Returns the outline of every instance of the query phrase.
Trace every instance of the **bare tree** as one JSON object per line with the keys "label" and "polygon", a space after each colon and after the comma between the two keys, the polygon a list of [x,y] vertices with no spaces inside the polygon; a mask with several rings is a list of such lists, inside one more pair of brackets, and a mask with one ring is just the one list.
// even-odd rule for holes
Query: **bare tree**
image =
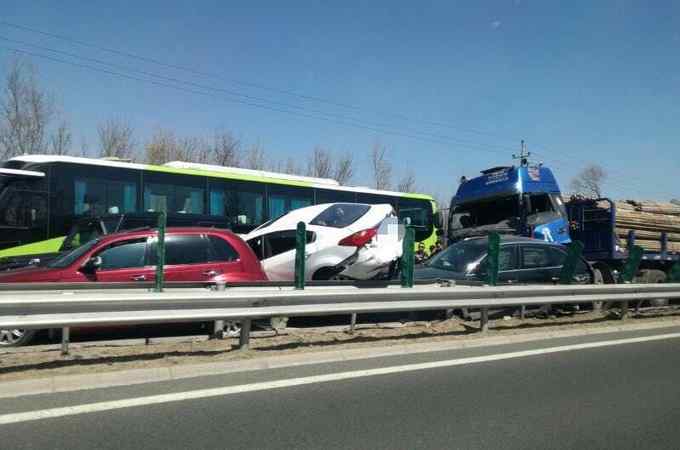
{"label": "bare tree", "polygon": [[589,164],[571,181],[570,186],[571,190],[576,194],[582,195],[587,197],[598,198],[602,197],[602,185],[607,176],[605,170],[600,166],[596,164]]}
{"label": "bare tree", "polygon": [[332,177],[339,183],[343,185],[349,182],[353,175],[353,157],[351,153],[346,153],[338,158],[335,165],[335,169]]}
{"label": "bare tree", "polygon": [[0,158],[6,159],[19,154],[29,154],[45,152],[47,147],[47,141],[46,137],[48,126],[54,114],[54,100],[38,86],[36,71],[32,65],[19,59],[15,59],[11,62],[5,81],[4,94],[0,99]]}
{"label": "bare tree", "polygon": [[318,146],[313,149],[312,155],[308,159],[307,175],[320,178],[330,178],[332,171],[332,156],[329,151],[321,147]]}
{"label": "bare tree", "polygon": [[165,129],[157,129],[145,147],[145,159],[147,163],[161,165],[175,158],[177,144],[177,140],[173,132]]}
{"label": "bare tree", "polygon": [[265,153],[264,149],[259,142],[251,146],[249,150],[247,151],[245,159],[245,167],[249,169],[258,170],[265,170],[266,166],[265,157]]}
{"label": "bare tree", "polygon": [[66,122],[64,120],[55,131],[50,138],[50,153],[57,155],[67,155],[71,153],[72,147],[72,137],[71,132]]}
{"label": "bare tree", "polygon": [[286,160],[286,165],[281,168],[281,169],[277,171],[280,172],[286,173],[290,175],[301,175],[303,171],[301,167],[297,164],[293,158],[289,158],[287,159]]}
{"label": "bare tree", "polygon": [[218,165],[232,167],[240,167],[240,149],[241,145],[240,141],[227,131],[223,131],[221,132],[216,132],[214,136],[214,142],[211,150],[210,161],[211,162]]}
{"label": "bare tree", "polygon": [[397,185],[397,190],[400,192],[406,192],[404,193],[414,192],[416,189],[416,180],[414,172],[410,169],[400,180]]}
{"label": "bare tree", "polygon": [[376,189],[389,189],[391,185],[391,174],[392,170],[391,163],[386,158],[386,154],[387,150],[385,146],[378,142],[376,142],[373,147],[371,153],[371,162],[373,171],[375,186]]}
{"label": "bare tree", "polygon": [[100,157],[118,158],[125,159],[131,158],[134,154],[136,143],[134,139],[134,130],[127,122],[117,119],[110,119],[98,126],[98,134],[100,147],[99,152]]}

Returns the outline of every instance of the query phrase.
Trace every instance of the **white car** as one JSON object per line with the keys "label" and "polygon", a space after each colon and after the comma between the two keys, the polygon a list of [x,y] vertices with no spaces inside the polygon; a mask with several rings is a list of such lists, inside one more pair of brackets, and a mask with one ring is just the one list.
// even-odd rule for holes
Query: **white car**
{"label": "white car", "polygon": [[260,259],[264,270],[270,280],[289,281],[294,279],[296,228],[299,221],[306,224],[307,236],[305,272],[305,280],[323,280],[344,278],[366,280],[387,275],[402,254],[403,237],[399,231],[398,221],[390,204],[328,203],[297,209],[266,223],[243,237]]}

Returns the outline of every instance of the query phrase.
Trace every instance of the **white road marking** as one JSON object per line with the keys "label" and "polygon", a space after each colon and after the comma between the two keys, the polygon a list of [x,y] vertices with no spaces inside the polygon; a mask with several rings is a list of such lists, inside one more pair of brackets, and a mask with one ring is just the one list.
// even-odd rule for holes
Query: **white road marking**
{"label": "white road marking", "polygon": [[214,397],[312,384],[391,374],[496,361],[579,350],[680,338],[680,332],[643,337],[620,339],[520,351],[474,357],[402,365],[371,369],[351,371],[272,381],[182,392],[103,402],[0,415],[0,425],[85,414],[127,408]]}

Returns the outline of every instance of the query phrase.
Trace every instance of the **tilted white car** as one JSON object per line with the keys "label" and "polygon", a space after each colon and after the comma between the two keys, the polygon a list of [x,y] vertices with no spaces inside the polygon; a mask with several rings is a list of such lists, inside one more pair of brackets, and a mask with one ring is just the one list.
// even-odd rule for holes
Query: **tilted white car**
{"label": "tilted white car", "polygon": [[296,227],[299,222],[306,223],[307,235],[305,275],[306,280],[322,280],[344,278],[366,280],[387,275],[401,256],[403,236],[399,233],[398,221],[390,204],[329,203],[294,210],[261,226],[243,237],[260,259],[264,270],[270,280],[289,281],[294,279],[295,246]]}

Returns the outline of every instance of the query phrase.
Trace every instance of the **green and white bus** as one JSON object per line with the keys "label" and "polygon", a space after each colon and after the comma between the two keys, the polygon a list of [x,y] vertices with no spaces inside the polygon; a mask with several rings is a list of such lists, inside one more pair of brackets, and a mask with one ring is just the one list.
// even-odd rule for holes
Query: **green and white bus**
{"label": "green and white bus", "polygon": [[315,204],[334,202],[391,203],[403,221],[408,218],[416,230],[416,241],[425,243],[426,248],[436,242],[438,217],[435,201],[427,195],[376,190],[362,187],[341,186],[334,180],[185,162],[171,162],[161,166],[132,163],[115,160],[49,155],[28,155],[11,158],[0,167],[0,257],[50,253],[57,252],[72,225],[85,217],[166,211],[169,218],[176,214],[196,225],[210,224],[218,218],[237,233],[246,233],[266,221],[294,209]]}

